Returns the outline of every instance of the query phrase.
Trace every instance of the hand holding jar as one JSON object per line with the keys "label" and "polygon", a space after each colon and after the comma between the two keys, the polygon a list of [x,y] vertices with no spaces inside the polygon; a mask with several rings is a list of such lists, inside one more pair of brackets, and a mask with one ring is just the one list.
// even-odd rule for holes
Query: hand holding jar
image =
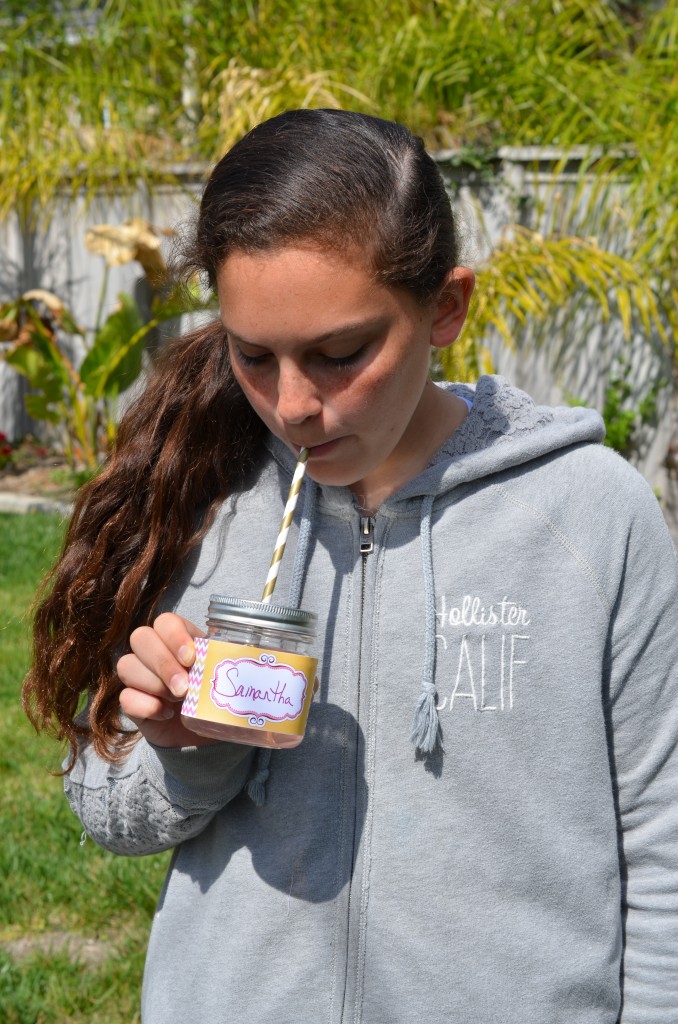
{"label": "hand holding jar", "polygon": [[157,617],[152,626],[143,626],[134,630],[130,637],[131,652],[121,657],[117,664],[117,674],[125,686],[120,695],[120,706],[149,742],[162,747],[176,747],[204,745],[214,741],[187,730],[182,723],[178,711],[188,688],[188,672],[195,659],[195,638],[203,637],[203,631],[178,615],[167,612]]}

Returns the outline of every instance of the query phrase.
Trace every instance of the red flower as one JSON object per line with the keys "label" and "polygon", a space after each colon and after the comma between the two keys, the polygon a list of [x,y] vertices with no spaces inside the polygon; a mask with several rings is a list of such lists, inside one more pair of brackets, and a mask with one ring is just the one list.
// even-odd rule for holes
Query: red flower
{"label": "red flower", "polygon": [[12,453],[12,449],[11,447],[7,445],[3,445],[0,449],[0,455],[8,455]]}
{"label": "red flower", "polygon": [[7,435],[2,432],[0,432],[0,442],[6,442],[7,440]]}

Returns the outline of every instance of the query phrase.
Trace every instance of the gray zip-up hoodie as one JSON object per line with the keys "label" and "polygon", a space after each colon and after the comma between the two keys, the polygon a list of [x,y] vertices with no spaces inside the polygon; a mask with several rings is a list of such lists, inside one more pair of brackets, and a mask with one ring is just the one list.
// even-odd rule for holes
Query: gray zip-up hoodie
{"label": "gray zip-up hoodie", "polygon": [[[349,490],[307,484],[300,529],[293,527],[277,593],[319,614],[320,686],[301,747],[267,756],[247,747],[222,743],[202,748],[158,749],[140,741],[124,766],[111,768],[85,747],[65,787],[73,808],[96,843],[132,856],[177,846],[152,929],[143,993],[143,1024],[415,1024],[675,1024],[678,1019],[678,646],[676,558],[655,497],[633,468],[601,445],[602,421],[588,410],[542,408],[498,377],[483,377],[476,387],[473,411],[424,472],[384,504],[372,521],[362,521]],[[166,604],[202,626],[210,593],[259,598],[295,462],[291,452],[271,437],[266,460],[252,488],[228,499]]]}

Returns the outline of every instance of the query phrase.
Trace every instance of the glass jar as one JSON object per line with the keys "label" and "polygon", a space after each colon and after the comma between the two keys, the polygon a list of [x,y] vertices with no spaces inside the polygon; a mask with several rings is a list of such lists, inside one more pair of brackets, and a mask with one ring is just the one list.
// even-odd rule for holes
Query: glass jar
{"label": "glass jar", "polygon": [[298,746],[303,738],[313,693],[317,660],[309,656],[308,647],[315,637],[317,616],[303,610],[241,599],[212,595],[209,603],[206,638],[195,639],[196,659],[189,674],[188,691],[181,708],[181,719],[186,728],[202,736],[257,746],[284,749]]}

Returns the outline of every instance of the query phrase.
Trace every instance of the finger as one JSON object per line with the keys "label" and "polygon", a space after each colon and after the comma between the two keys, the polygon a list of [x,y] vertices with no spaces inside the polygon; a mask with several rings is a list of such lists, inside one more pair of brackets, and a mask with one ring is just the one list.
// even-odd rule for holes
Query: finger
{"label": "finger", "polygon": [[[186,692],[188,683],[188,675],[185,668],[174,656],[158,633],[152,627],[144,626],[134,630],[130,637],[130,644],[133,653],[142,665],[154,675],[177,697],[184,696]],[[129,681],[133,684],[137,683],[135,677],[131,676]]]}
{"label": "finger", "polygon": [[140,690],[163,699],[177,700],[183,698],[183,678],[185,674],[183,668],[175,677],[181,676],[181,680],[174,677],[173,685],[178,692],[174,692],[168,689],[161,679],[146,667],[135,653],[123,655],[118,661],[116,667],[117,675],[126,686],[135,689]]}
{"label": "finger", "polygon": [[204,636],[204,632],[189,621],[173,613],[163,613],[155,619],[153,626],[154,630],[161,638],[180,664],[189,668],[193,663],[195,656],[194,637]]}
{"label": "finger", "polygon": [[168,706],[159,698],[145,692],[131,688],[125,688],[120,692],[119,699],[120,706],[125,715],[137,725],[147,720],[165,721],[174,716],[174,709]]}

